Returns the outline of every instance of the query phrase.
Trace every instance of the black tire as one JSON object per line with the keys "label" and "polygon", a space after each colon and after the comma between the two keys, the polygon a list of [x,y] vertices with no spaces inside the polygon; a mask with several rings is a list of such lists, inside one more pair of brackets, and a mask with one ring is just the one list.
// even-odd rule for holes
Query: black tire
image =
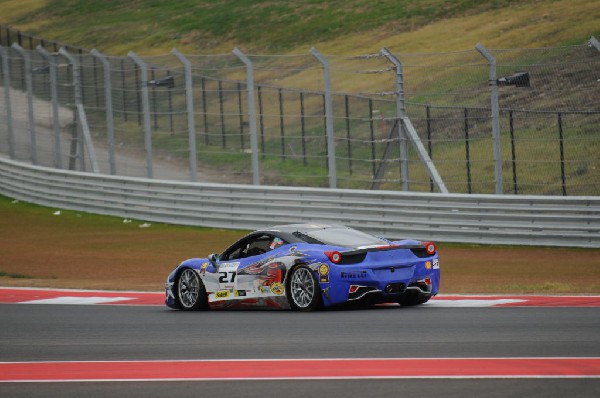
{"label": "black tire", "polygon": [[418,291],[414,290],[407,290],[400,298],[398,301],[399,304],[403,306],[414,306],[426,303],[431,298],[431,294],[423,294]]}
{"label": "black tire", "polygon": [[313,271],[307,266],[302,265],[296,267],[291,270],[287,279],[287,283],[286,296],[290,306],[293,310],[300,311],[315,311],[321,309],[323,305],[322,298],[322,294],[319,283]]}
{"label": "black tire", "polygon": [[176,279],[175,290],[175,297],[177,306],[184,311],[196,311],[208,309],[208,299],[205,287],[198,274],[196,271],[190,268],[184,268],[179,274]]}

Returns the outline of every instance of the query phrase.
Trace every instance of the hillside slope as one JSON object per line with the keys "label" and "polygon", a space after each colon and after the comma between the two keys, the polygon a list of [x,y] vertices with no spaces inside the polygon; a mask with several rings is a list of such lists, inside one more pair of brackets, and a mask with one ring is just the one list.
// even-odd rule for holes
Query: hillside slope
{"label": "hillside slope", "polygon": [[582,43],[592,35],[600,36],[600,0],[496,0],[492,2],[468,0],[445,1],[439,0],[383,0],[277,1],[222,0],[217,2],[206,0],[182,0],[175,2],[144,0],[121,2],[98,0],[79,1],[71,0],[0,0],[0,23],[47,38],[86,48],[94,47],[112,55],[122,55],[132,50],[145,55],[165,53],[175,46],[188,53],[210,53],[229,52],[236,45],[251,53],[273,53],[304,52],[313,45],[331,54],[342,54],[371,52],[384,46],[396,48],[400,52],[433,52],[471,49],[478,41],[491,48],[517,48]]}

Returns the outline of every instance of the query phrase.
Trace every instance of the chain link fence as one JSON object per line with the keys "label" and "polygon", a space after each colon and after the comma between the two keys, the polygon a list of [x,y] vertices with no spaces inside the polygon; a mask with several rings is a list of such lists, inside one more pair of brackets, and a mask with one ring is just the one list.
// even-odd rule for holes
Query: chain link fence
{"label": "chain link fence", "polygon": [[18,160],[51,167],[160,179],[252,184],[422,191],[431,192],[566,195],[598,195],[600,191],[600,47],[594,37],[586,45],[522,50],[486,50],[488,59],[478,50],[435,54],[404,54],[392,48],[360,56],[328,56],[314,49],[303,55],[245,55],[239,50],[223,55],[183,55],[178,53],[149,57],[136,56],[117,57],[43,40],[0,25],[0,152]]}

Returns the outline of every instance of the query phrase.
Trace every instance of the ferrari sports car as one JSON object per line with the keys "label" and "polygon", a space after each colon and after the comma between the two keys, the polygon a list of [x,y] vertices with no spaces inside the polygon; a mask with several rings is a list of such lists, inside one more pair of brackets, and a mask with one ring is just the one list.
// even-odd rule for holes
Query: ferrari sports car
{"label": "ferrari sports car", "polygon": [[183,261],[169,275],[166,282],[166,305],[174,309],[189,310],[204,310],[212,308],[241,308],[251,306],[291,309],[301,311],[312,311],[327,307],[351,303],[375,304],[392,302],[407,306],[422,304],[438,293],[440,280],[439,262],[436,245],[432,242],[409,240],[392,241],[340,225],[293,224],[278,226],[253,232],[233,244],[221,254],[212,254],[205,258],[194,258]]}

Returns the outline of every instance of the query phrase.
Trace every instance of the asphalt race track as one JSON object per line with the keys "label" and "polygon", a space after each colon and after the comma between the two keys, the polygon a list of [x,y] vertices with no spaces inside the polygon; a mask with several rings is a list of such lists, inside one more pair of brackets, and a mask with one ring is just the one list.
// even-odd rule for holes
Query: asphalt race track
{"label": "asphalt race track", "polygon": [[[581,307],[473,307],[427,305],[411,308],[384,306],[367,309],[346,309],[309,313],[251,310],[190,313],[174,311],[155,305],[128,305],[0,304],[0,377],[10,381],[10,372],[19,365],[26,366],[27,372],[37,366],[41,375],[59,374],[63,366],[75,367],[83,375],[88,367],[108,375],[120,366],[123,374],[137,366],[171,369],[177,372],[200,366],[204,375],[193,381],[111,381],[109,376],[103,381],[0,382],[0,397],[73,396],[81,397],[124,396],[136,397],[157,396],[284,396],[288,397],[427,396],[461,397],[466,396],[505,397],[518,395],[548,397],[600,397],[600,307],[593,305]],[[380,358],[392,358],[395,363],[420,364],[428,377],[359,378],[343,376],[346,367],[365,375],[382,363]],[[250,370],[285,374],[297,367],[309,368],[310,377],[254,380],[239,373],[244,366]],[[468,376],[470,369],[508,360],[513,368],[525,372],[514,375]],[[467,375],[459,377],[439,376],[437,367],[448,373]],[[216,380],[213,375],[230,376],[235,380]],[[575,369],[574,374],[560,373],[566,369]],[[561,376],[555,375],[554,365]]]}

